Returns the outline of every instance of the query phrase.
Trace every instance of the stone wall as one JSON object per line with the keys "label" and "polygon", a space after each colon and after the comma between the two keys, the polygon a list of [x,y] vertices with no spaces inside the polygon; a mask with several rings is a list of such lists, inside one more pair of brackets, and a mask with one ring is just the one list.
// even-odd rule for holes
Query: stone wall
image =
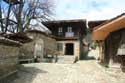
{"label": "stone wall", "polygon": [[52,38],[48,35],[42,33],[34,32],[27,32],[27,35],[31,38],[33,38],[33,41],[36,42],[40,39],[42,39],[46,48],[56,49],[56,45],[55,47],[56,43],[56,40]]}
{"label": "stone wall", "polygon": [[31,41],[31,42],[24,44],[23,45],[20,49],[20,55],[22,56],[23,55],[27,57],[28,58],[33,58],[35,56],[39,56],[40,58],[40,62],[42,60],[43,56],[45,56],[47,54],[55,55],[54,54],[53,52],[57,50],[56,41],[56,40],[52,38],[48,35],[45,34],[45,33],[33,31],[34,32],[26,32],[26,35],[34,40]]}
{"label": "stone wall", "polygon": [[1,39],[0,37],[0,80],[7,76],[8,75],[17,70],[17,64],[18,64],[17,60],[18,60],[19,46],[20,46],[19,43],[15,42],[11,40],[5,39]]}
{"label": "stone wall", "polygon": [[34,46],[34,42],[31,42],[23,44],[20,48],[20,50],[19,53],[20,51],[19,58],[19,59],[32,58],[33,58],[33,54]]}

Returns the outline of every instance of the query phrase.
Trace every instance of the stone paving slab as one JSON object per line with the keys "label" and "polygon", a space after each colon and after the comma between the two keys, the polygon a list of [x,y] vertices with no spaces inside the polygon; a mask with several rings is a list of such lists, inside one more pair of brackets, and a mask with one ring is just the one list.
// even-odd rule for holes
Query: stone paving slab
{"label": "stone paving slab", "polygon": [[121,76],[119,74],[119,77],[115,77],[108,74],[103,71],[102,71],[101,67],[98,67],[98,65],[95,60],[89,60],[87,61],[79,61],[78,63],[72,64],[65,64],[49,63],[39,63],[29,64],[25,64],[24,67],[21,68],[19,72],[18,72],[16,77],[13,77],[15,78],[7,83],[125,83],[125,79],[122,76],[124,76],[125,74],[121,74]]}

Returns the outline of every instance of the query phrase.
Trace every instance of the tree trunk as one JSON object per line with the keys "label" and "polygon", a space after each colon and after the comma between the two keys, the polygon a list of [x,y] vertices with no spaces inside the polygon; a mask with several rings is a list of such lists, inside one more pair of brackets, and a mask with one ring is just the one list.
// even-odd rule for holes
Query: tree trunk
{"label": "tree trunk", "polygon": [[9,23],[9,17],[11,10],[11,8],[12,4],[9,4],[9,7],[7,15],[5,28],[5,33],[6,33],[8,29],[7,30]]}
{"label": "tree trunk", "polygon": [[24,6],[23,0],[20,0],[19,9],[19,11],[17,15],[17,32],[22,32],[23,30],[23,26],[22,21],[21,18],[22,20],[21,15],[23,10],[23,6]]}
{"label": "tree trunk", "polygon": [[4,32],[4,28],[3,23],[2,14],[1,3],[0,6],[0,21],[1,27],[1,31]]}

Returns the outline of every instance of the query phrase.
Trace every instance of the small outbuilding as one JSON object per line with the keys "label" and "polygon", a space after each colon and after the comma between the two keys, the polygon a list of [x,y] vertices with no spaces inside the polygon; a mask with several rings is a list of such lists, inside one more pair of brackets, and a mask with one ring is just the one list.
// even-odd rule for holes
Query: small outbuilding
{"label": "small outbuilding", "polygon": [[29,30],[25,31],[25,33],[28,37],[32,39],[32,41],[28,43],[26,43],[21,47],[20,52],[22,56],[25,55],[31,57],[36,58],[38,62],[42,62],[46,61],[46,58],[53,58],[54,56],[55,54],[56,56],[57,45],[56,47],[57,43],[56,45],[56,40],[49,34],[39,30],[35,30],[35,29],[33,30]]}

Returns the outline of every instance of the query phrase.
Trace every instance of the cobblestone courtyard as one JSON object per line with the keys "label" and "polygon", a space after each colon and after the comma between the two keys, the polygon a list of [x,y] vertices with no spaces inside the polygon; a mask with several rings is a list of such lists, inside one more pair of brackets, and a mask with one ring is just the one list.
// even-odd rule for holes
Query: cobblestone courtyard
{"label": "cobblestone courtyard", "polygon": [[65,64],[49,63],[41,63],[29,64],[25,64],[17,74],[13,79],[12,79],[7,83],[125,83],[125,75],[123,74],[118,73],[117,76],[112,74],[111,75],[103,71],[103,68],[102,68],[97,64],[95,60],[89,60],[87,61],[79,61],[78,63],[72,64]]}

